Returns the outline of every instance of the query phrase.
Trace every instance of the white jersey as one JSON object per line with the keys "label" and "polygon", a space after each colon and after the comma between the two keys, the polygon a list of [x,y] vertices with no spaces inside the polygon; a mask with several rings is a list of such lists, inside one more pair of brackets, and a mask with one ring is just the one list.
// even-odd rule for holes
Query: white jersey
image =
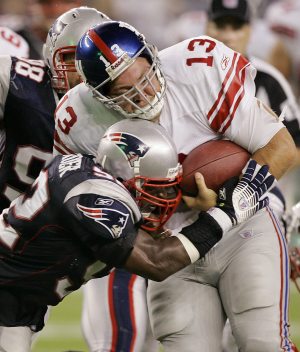
{"label": "white jersey", "polygon": [[[254,78],[256,71],[244,57],[225,46],[224,44],[206,36],[202,36],[184,41],[160,52],[160,58],[167,83],[165,102],[160,118],[160,123],[171,135],[176,145],[178,153],[186,155],[198,145],[214,139],[226,138],[240,145],[252,153],[265,146],[278,131],[285,126],[274,117],[266,114],[257,114],[253,107],[256,103]],[[94,98],[88,88],[81,84],[68,92],[58,105],[55,121],[56,129],[54,148],[54,153],[71,153],[75,152],[96,154],[100,139],[108,126],[123,118],[113,110],[108,110],[98,101]],[[175,229],[186,220],[190,222],[197,215],[193,211],[184,213],[184,217],[173,215],[171,228]]]}
{"label": "white jersey", "polygon": [[169,132],[172,136],[178,149],[178,153],[188,154],[194,147],[213,139],[226,138],[240,145],[252,153],[266,145],[270,140],[283,126],[278,120],[268,115],[262,116],[255,113],[253,108],[257,102],[255,95],[255,86],[254,81],[256,70],[243,56],[227,47],[222,43],[207,36],[203,36],[187,40],[160,52],[160,57],[162,64],[162,69],[166,77],[167,85],[166,101],[161,114],[160,122]]}
{"label": "white jersey", "polygon": [[[265,146],[278,131],[283,128],[283,124],[273,117],[255,113],[254,105],[257,104],[254,81],[256,70],[244,57],[226,46],[222,43],[207,36],[203,36],[184,41],[160,52],[162,67],[168,85],[165,104],[160,117],[160,122],[170,133],[177,147],[178,154],[186,155],[198,145],[214,139],[226,138],[240,145],[252,153]],[[168,224],[172,230],[180,231],[181,227],[188,225],[198,215],[192,211],[176,213]]]}
{"label": "white jersey", "polygon": [[79,153],[96,155],[97,149],[101,138],[108,127],[124,118],[118,113],[105,107],[104,105],[94,98],[91,92],[83,82],[69,91],[60,101],[57,107],[55,115],[55,126],[54,147],[53,151],[54,155],[65,154]]}
{"label": "white jersey", "polygon": [[7,27],[4,27],[0,26],[0,54],[3,55],[10,55],[12,56],[28,58],[29,56],[29,46],[26,40],[18,34],[11,29]]}

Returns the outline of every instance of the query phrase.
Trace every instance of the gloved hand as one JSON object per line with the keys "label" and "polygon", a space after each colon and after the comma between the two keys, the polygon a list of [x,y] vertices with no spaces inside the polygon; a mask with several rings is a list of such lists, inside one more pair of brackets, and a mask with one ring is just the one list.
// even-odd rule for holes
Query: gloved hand
{"label": "gloved hand", "polygon": [[[222,216],[220,212],[216,211],[218,209],[225,213],[230,220],[233,226],[241,223],[247,220],[259,210],[267,206],[269,201],[267,196],[264,195],[272,186],[275,180],[274,176],[269,173],[269,168],[266,164],[260,168],[255,160],[251,159],[248,163],[246,170],[241,179],[234,177],[225,182],[225,183],[219,190],[217,200],[217,205],[213,208],[209,210],[209,214],[215,218],[219,223],[219,219],[222,223]],[[224,227],[220,223],[220,227]],[[225,221],[224,216],[223,219]]]}
{"label": "gloved hand", "polygon": [[[190,225],[183,228],[177,237],[184,236],[189,239],[202,257],[221,239],[223,235],[235,225],[247,220],[259,210],[268,205],[268,198],[264,195],[273,185],[275,178],[268,171],[268,166],[259,167],[255,160],[250,160],[248,164],[245,172],[240,180],[236,177],[230,179],[219,189],[217,200],[217,205],[211,208],[206,212],[201,212],[197,220]],[[192,255],[191,263],[198,259],[198,256]]]}

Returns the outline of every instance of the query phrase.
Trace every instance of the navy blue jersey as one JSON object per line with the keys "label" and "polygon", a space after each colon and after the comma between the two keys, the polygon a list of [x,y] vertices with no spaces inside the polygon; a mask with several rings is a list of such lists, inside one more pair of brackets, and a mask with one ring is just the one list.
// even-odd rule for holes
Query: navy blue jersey
{"label": "navy blue jersey", "polygon": [[78,288],[86,281],[94,277],[99,277],[107,274],[112,267],[120,265],[127,257],[133,247],[133,243],[136,236],[136,225],[140,218],[140,213],[134,201],[126,189],[109,175],[103,172],[100,168],[91,158],[78,155],[57,156],[51,163],[50,166],[42,171],[30,190],[13,201],[9,209],[4,211],[0,220],[0,288],[22,295],[22,301],[34,302],[38,301],[40,305],[55,305],[68,293]]}
{"label": "navy blue jersey", "polygon": [[[55,94],[51,86],[51,81],[46,66],[42,61],[21,59],[12,57],[6,66],[0,69],[4,72],[0,78],[0,85],[7,86],[7,94],[0,94],[2,110],[1,129],[5,137],[5,143],[2,150],[2,161],[0,169],[0,211],[9,206],[10,202],[19,194],[25,191],[38,175],[40,171],[45,165],[45,163],[52,159],[53,136],[54,130],[54,113],[56,106]],[[0,61],[0,64],[4,66],[5,62]],[[5,78],[8,82],[4,82]]]}

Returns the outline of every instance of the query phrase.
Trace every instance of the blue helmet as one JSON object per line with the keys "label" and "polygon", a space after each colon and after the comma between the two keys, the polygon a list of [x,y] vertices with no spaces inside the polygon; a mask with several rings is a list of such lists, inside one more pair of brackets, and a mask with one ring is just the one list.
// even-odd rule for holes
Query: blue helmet
{"label": "blue helmet", "polygon": [[[147,43],[143,35],[127,23],[116,21],[110,21],[93,27],[83,35],[78,44],[76,50],[76,67],[83,80],[93,92],[96,98],[109,108],[111,108],[120,112],[127,117],[138,117],[146,119],[151,119],[158,115],[162,108],[163,104],[163,98],[165,91],[165,80],[160,68],[156,47]],[[148,72],[137,85],[131,88],[125,93],[113,98],[107,95],[108,89],[108,84],[119,76],[130,66],[134,63],[137,57],[143,57],[147,59],[151,66]],[[142,108],[137,105],[134,101],[134,97],[140,93],[145,99],[148,104]],[[155,93],[155,97],[150,100],[143,93],[143,89],[146,85],[150,85]],[[122,107],[123,102],[129,102],[133,105],[132,112],[125,111]],[[154,77],[158,79],[160,90],[155,89],[153,83]]]}

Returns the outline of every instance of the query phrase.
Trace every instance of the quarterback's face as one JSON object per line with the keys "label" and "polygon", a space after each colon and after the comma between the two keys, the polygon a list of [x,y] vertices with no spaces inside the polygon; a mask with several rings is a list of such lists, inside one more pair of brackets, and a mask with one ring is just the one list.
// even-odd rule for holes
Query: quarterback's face
{"label": "quarterback's face", "polygon": [[248,44],[250,37],[250,25],[247,23],[239,21],[234,19],[227,18],[223,18],[215,21],[209,21],[207,25],[206,34],[222,42],[229,47],[245,56],[247,55],[247,50]]}
{"label": "quarterback's face", "polygon": [[68,53],[70,54],[64,55],[64,61],[66,64],[74,66],[74,70],[67,72],[66,73],[67,78],[68,82],[69,88],[70,89],[82,82],[82,80],[75,68],[75,52],[74,54]]}
{"label": "quarterback's face", "polygon": [[[113,98],[121,96],[126,96],[138,106],[141,108],[143,108],[148,105],[150,101],[154,100],[155,96],[155,93],[160,91],[161,89],[157,76],[155,74],[151,74],[151,67],[150,63],[146,59],[142,57],[138,57],[135,62],[118,77],[111,83],[108,93],[109,97]],[[134,112],[134,105],[125,99],[119,104],[126,112],[130,113]],[[147,76],[148,80],[144,78]]]}

